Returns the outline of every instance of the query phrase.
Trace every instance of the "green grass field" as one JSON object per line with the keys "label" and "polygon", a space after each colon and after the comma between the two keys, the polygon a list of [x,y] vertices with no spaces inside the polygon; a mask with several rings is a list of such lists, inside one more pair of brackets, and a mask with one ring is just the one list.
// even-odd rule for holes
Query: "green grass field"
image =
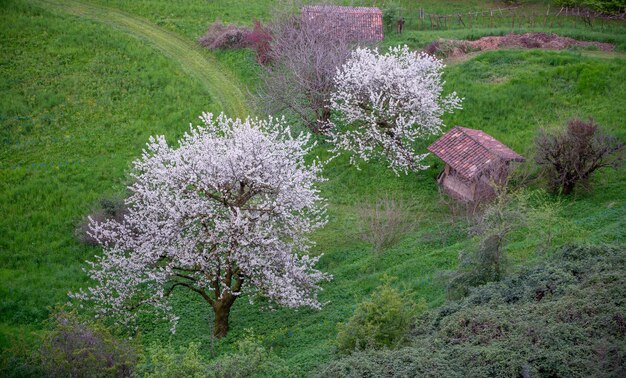
{"label": "green grass field", "polygon": [[[129,163],[139,155],[150,134],[165,134],[170,141],[182,135],[202,111],[225,112],[238,117],[254,112],[246,101],[247,90],[255,87],[257,71],[251,51],[208,52],[195,47],[195,40],[214,19],[249,24],[253,18],[268,19],[272,1],[187,1],[183,3],[160,0],[73,2],[75,1],[0,1],[0,347],[7,355],[20,338],[32,343],[54,305],[67,302],[67,292],[89,284],[81,268],[99,249],[78,243],[74,235],[75,226],[94,209],[99,198],[124,194]],[[321,191],[329,202],[330,223],[315,235],[315,253],[324,253],[319,267],[335,276],[325,287],[320,300],[329,302],[321,311],[276,309],[272,311],[243,299],[235,304],[231,318],[231,334],[214,345],[216,355],[232,349],[235,341],[250,327],[291,367],[304,374],[333,358],[337,322],[345,321],[363,298],[379,285],[384,274],[397,277],[396,283],[417,301],[424,299],[431,308],[445,302],[445,272],[456,267],[459,252],[471,246],[461,219],[453,223],[446,207],[440,202],[434,179],[443,165],[431,157],[432,167],[418,175],[395,177],[381,164],[371,163],[358,172],[343,159],[334,160],[324,171],[328,179]],[[626,85],[626,59],[621,52],[606,54],[586,50],[552,51],[506,51],[485,52],[446,67],[446,91],[455,91],[464,98],[463,109],[445,118],[446,126],[460,125],[482,129],[526,156],[531,157],[535,132],[541,127],[557,127],[573,116],[593,117],[612,133],[626,139]],[[580,192],[564,200],[555,244],[574,241],[623,243],[626,226],[626,171],[603,171],[593,179],[593,192]],[[405,199],[420,225],[393,247],[376,256],[359,237],[357,213],[359,206],[387,195]],[[200,341],[204,354],[210,355],[210,309],[195,297],[182,294],[175,298],[181,318],[177,334],[171,336],[168,324],[142,318],[140,341],[145,345],[155,342],[177,346]],[[437,38],[476,38],[494,31],[462,31],[414,32],[390,36],[383,44],[407,43],[418,48]],[[509,252],[516,267],[541,258],[539,241],[521,231],[513,236]],[[623,51],[626,44],[624,35],[564,30],[563,35],[613,42]],[[441,2],[436,11],[468,9],[486,4],[478,0],[471,2]],[[315,153],[324,154],[323,144]]]}

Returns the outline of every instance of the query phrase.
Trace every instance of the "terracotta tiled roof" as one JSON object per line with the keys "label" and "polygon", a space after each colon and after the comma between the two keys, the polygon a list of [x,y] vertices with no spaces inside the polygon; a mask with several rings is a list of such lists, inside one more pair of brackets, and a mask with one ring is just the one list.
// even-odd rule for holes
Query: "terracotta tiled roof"
{"label": "terracotta tiled roof", "polygon": [[436,155],[449,165],[463,177],[467,179],[473,179],[478,174],[488,168],[494,162],[499,160],[504,161],[524,161],[523,157],[513,151],[508,147],[482,131],[456,126],[438,139],[428,147],[428,150]]}
{"label": "terracotta tiled roof", "polygon": [[312,5],[302,7],[302,15],[304,20],[308,22],[312,21],[321,23],[329,21],[332,27],[342,28],[350,32],[356,40],[382,40],[384,36],[381,10],[375,7],[357,7],[326,5]]}

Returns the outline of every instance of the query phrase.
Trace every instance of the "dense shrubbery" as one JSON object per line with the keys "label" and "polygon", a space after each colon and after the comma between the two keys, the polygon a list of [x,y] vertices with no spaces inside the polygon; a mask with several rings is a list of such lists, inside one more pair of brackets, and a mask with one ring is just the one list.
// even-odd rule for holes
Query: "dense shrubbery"
{"label": "dense shrubbery", "polygon": [[346,376],[351,377],[374,376],[431,376],[462,377],[473,376],[508,377],[514,376],[551,377],[615,377],[624,376],[626,324],[624,317],[626,309],[624,265],[626,267],[626,254],[623,247],[606,246],[596,247],[568,247],[563,248],[545,262],[496,283],[492,283],[476,289],[465,299],[447,304],[422,316],[411,336],[411,346],[395,351],[367,351],[355,353],[331,363],[319,375],[325,377]]}
{"label": "dense shrubbery", "polygon": [[396,289],[387,282],[372,294],[371,298],[358,305],[353,316],[344,324],[339,324],[339,330],[337,338],[339,352],[346,353],[356,350],[387,347],[395,347],[401,345],[406,339],[407,334],[415,308],[412,302],[406,298]]}
{"label": "dense shrubbery", "polygon": [[204,35],[198,39],[199,44],[210,49],[227,48],[242,48],[248,46],[247,35],[251,32],[250,29],[239,27],[235,25],[224,25],[219,20],[210,25]]}
{"label": "dense shrubbery", "polygon": [[609,14],[617,14],[622,13],[626,11],[626,0],[555,0],[555,4],[559,6],[566,7],[578,7],[587,8],[592,10],[598,12]]}
{"label": "dense shrubbery", "polygon": [[74,313],[60,310],[54,313],[51,318],[52,329],[44,338],[40,351],[40,364],[45,376],[52,377],[123,377],[130,376],[137,361],[137,356],[134,348],[129,342],[118,339],[104,326],[97,324],[89,324],[82,321]]}
{"label": "dense shrubbery", "polygon": [[262,345],[262,340],[257,337],[253,334],[249,334],[237,342],[237,351],[219,358],[218,360],[209,365],[209,377],[218,378],[243,377],[288,377],[292,375],[285,361],[275,355],[269,350]]}
{"label": "dense shrubbery", "polygon": [[270,43],[273,39],[269,29],[262,25],[261,21],[255,20],[253,28],[239,27],[235,25],[224,25],[219,20],[210,25],[204,35],[198,39],[198,43],[204,47],[211,49],[240,48],[252,48],[256,53],[256,58],[259,63],[264,64],[268,62],[271,49]]}
{"label": "dense shrubbery", "polygon": [[166,347],[156,344],[148,348],[137,367],[137,376],[146,377],[170,377],[174,378],[199,377],[224,378],[245,377],[266,377],[276,376],[287,377],[291,374],[285,362],[263,347],[260,339],[252,334],[248,335],[237,342],[237,351],[223,356],[215,361],[209,362],[202,357],[199,344],[191,343],[186,347],[176,350],[170,347]]}

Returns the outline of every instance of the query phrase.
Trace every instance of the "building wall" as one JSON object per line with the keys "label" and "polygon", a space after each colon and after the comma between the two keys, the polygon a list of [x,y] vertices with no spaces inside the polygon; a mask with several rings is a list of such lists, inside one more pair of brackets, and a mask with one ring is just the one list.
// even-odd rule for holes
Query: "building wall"
{"label": "building wall", "polygon": [[494,185],[504,185],[509,173],[509,166],[506,164],[498,168],[484,174],[473,180],[467,180],[458,175],[457,172],[448,165],[445,168],[438,179],[438,183],[442,186],[444,190],[457,199],[468,202],[480,201],[493,198],[496,193],[494,189]]}
{"label": "building wall", "polygon": [[446,191],[451,195],[456,198],[460,200],[469,202],[474,200],[473,183],[465,180],[457,176],[451,168],[450,171],[442,177],[441,184]]}

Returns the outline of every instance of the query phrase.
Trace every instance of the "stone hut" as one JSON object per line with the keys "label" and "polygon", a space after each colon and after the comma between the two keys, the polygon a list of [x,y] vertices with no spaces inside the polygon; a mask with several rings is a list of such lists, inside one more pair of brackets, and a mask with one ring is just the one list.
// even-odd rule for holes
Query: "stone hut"
{"label": "stone hut", "polygon": [[524,158],[491,136],[482,131],[456,126],[442,136],[429,146],[428,150],[443,160],[446,164],[444,171],[439,175],[437,180],[442,189],[454,198],[464,202],[477,202],[494,197],[494,184],[501,184],[505,182],[509,172],[510,161],[523,162]]}

